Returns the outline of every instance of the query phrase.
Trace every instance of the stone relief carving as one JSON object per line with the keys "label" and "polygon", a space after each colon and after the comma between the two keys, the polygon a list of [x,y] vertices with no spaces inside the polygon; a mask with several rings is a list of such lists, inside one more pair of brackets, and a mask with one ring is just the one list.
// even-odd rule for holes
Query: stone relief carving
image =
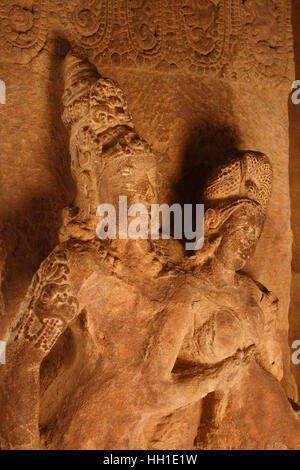
{"label": "stone relief carving", "polygon": [[[63,98],[65,109],[63,115],[63,120],[66,126],[71,128],[70,144],[72,173],[77,183],[77,195],[75,206],[66,210],[66,223],[67,231],[72,225],[75,230],[81,226],[86,233],[85,237],[95,238],[96,210],[101,201],[117,204],[119,194],[114,189],[119,186],[119,174],[123,175],[124,184],[122,188],[123,194],[128,196],[128,204],[134,203],[138,198],[136,191],[136,184],[144,191],[143,199],[149,204],[155,197],[156,166],[154,157],[147,143],[136,134],[123,92],[111,80],[99,78],[96,69],[82,62],[70,54],[66,61],[66,88]],[[87,227],[91,228],[88,236]],[[65,227],[62,231],[62,238],[64,234]]]}
{"label": "stone relief carving", "polygon": [[[262,76],[278,81],[290,73],[287,69],[292,39],[289,20],[290,16],[289,5],[280,0],[268,2],[267,10],[261,2],[234,0],[229,1],[221,0],[177,0],[170,3],[162,0],[151,6],[149,1],[143,0],[135,2],[126,1],[118,3],[119,9],[114,9],[111,32],[107,36],[106,46],[99,52],[91,51],[90,57],[98,64],[109,64],[126,67],[144,67],[162,71],[182,70],[202,74],[217,74],[221,77],[246,79]],[[78,45],[85,46],[85,38],[77,40]],[[277,28],[278,35],[271,34]]]}
{"label": "stone relief carving", "polygon": [[287,38],[292,35],[288,25],[290,13],[289,10],[290,5],[283,1],[277,0],[269,0],[266,2],[258,0],[250,2],[244,2],[241,8],[241,13],[245,42],[248,46],[250,53],[248,56],[248,66],[244,67],[246,72],[247,67],[251,77],[254,75],[263,77],[271,80],[275,76],[281,76],[287,73],[286,69],[287,65],[283,56],[287,53],[285,49],[287,42]]}
{"label": "stone relief carving", "polygon": [[164,27],[163,18],[163,2],[160,0],[154,4],[148,0],[126,0],[127,18],[129,36],[133,46],[139,52],[146,54],[156,54],[162,46],[163,33],[162,28]]}
{"label": "stone relief carving", "polygon": [[[190,55],[191,63],[194,67],[198,65],[210,68],[216,66],[221,67],[223,63],[224,57],[227,53],[229,26],[227,22],[227,6],[228,2],[219,1],[215,2],[208,0],[203,1],[183,1],[180,5],[176,5],[179,14],[178,23],[178,29],[185,31],[185,41],[187,50],[191,50]],[[182,23],[182,29],[180,26]]]}
{"label": "stone relief carving", "polygon": [[[187,260],[178,241],[124,240],[101,241],[97,239],[95,209],[100,202],[116,204],[119,194],[128,195],[129,203],[141,202],[147,205],[157,201],[161,184],[155,156],[148,144],[136,133],[124,94],[112,80],[101,77],[93,66],[69,53],[65,61],[64,74],[65,81],[63,122],[70,130],[70,148],[72,172],[77,185],[77,194],[73,205],[65,210],[59,244],[42,264],[33,279],[16,321],[7,335],[7,367],[0,369],[0,400],[3,411],[0,427],[0,442],[3,449],[61,448],[112,449],[151,448],[151,439],[144,431],[149,419],[159,424],[161,418],[198,402],[211,393],[223,393],[238,385],[244,373],[248,373],[251,364],[257,363],[280,381],[282,374],[281,353],[276,330],[277,298],[264,287],[240,272],[251,257],[262,232],[271,191],[272,169],[268,157],[257,152],[243,152],[213,174],[206,184],[204,195],[207,210],[205,214],[206,240],[204,249]],[[56,376],[40,398],[40,371],[47,357],[53,370],[58,361],[51,363],[51,354],[66,354],[60,342],[68,330],[74,338],[76,352],[69,370],[56,370]],[[39,429],[39,418],[49,397],[57,388],[60,398]],[[77,376],[77,385],[68,392],[67,384]],[[23,390],[13,382],[17,373],[22,380]],[[91,345],[87,353],[80,347],[83,339]],[[19,414],[13,412],[15,402],[19,403]]]}
{"label": "stone relief carving", "polygon": [[4,59],[21,64],[28,63],[44,46],[47,34],[47,13],[44,0],[32,0],[29,7],[27,2],[24,7],[23,2],[17,2],[17,0],[10,0],[0,3],[0,46],[2,50],[2,55]]}
{"label": "stone relief carving", "polygon": [[[89,1],[77,0],[51,2],[51,8],[46,8],[48,0],[32,0],[30,8],[19,1],[0,2],[0,39],[2,47],[2,59],[18,63],[28,63],[44,46],[48,27],[47,15],[57,11],[59,15],[59,24],[54,28],[70,41],[74,50],[83,57],[87,57],[99,65],[110,65],[131,68],[139,67],[166,72],[180,70],[191,73],[216,75],[222,78],[239,79],[248,81],[262,77],[270,82],[276,84],[291,75],[292,38],[290,20],[290,3],[283,0],[270,0],[263,2],[256,0],[229,0],[179,0],[151,2],[147,0],[121,0],[115,3],[113,0]],[[53,26],[49,27],[49,33],[53,32]]]}
{"label": "stone relief carving", "polygon": [[[254,252],[262,231],[272,187],[272,169],[269,159],[264,155],[257,152],[245,152],[232,158],[227,164],[216,169],[206,183],[204,191],[205,210],[205,241],[204,248],[183,262],[186,275],[186,282],[192,292],[192,313],[173,370],[189,373],[200,367],[203,371],[206,365],[217,367],[225,360],[240,351],[251,351],[253,361],[280,381],[283,374],[282,357],[278,326],[278,300],[274,294],[242,271]],[[172,434],[180,421],[183,427],[185,418],[193,412],[192,403],[182,416],[182,410],[177,410],[172,417],[160,416],[156,423],[150,420],[153,435],[148,436],[145,447],[164,448],[169,445],[168,436]],[[210,417],[210,423],[215,433],[224,419],[229,385],[215,389],[216,405]],[[194,435],[190,435],[190,441],[195,443],[196,448],[203,449],[210,444],[209,430],[196,439]],[[238,400],[239,389],[234,387],[233,397]]]}
{"label": "stone relief carving", "polygon": [[48,258],[43,262],[33,280],[29,292],[29,302],[27,306],[22,307],[25,311],[15,327],[16,333],[14,340],[16,341],[22,336],[37,348],[41,348],[44,352],[48,352],[56,341],[68,322],[77,314],[78,306],[76,298],[71,294],[68,280],[69,266],[66,252],[57,250],[50,254]]}
{"label": "stone relief carving", "polygon": [[107,39],[111,32],[111,28],[113,9],[113,0],[100,0],[102,1],[90,0],[86,1],[82,0],[77,0],[74,2],[66,2],[62,0],[58,0],[58,7],[60,12],[62,23],[67,30],[70,29],[72,44],[80,48],[91,49],[95,50],[104,48],[107,43]]}
{"label": "stone relief carving", "polygon": [[[233,351],[252,345],[257,346],[256,359],[260,357],[269,372],[275,375],[279,381],[282,377],[282,368],[280,348],[276,330],[278,299],[263,286],[240,272],[252,256],[262,232],[271,191],[272,177],[272,170],[269,160],[265,155],[254,152],[245,152],[242,156],[236,157],[226,165],[220,168],[216,172],[207,182],[204,193],[206,210],[205,215],[206,249],[200,251],[187,262],[196,278],[202,279],[200,285],[205,286],[203,297],[204,307],[202,307],[200,298],[195,304],[195,311],[198,312],[201,327],[195,326],[193,340],[188,343],[195,344],[194,357],[199,356],[204,364],[221,360]],[[266,348],[266,341],[260,339],[265,333],[265,329],[271,337]],[[203,322],[203,311],[206,311],[207,319]],[[237,298],[234,293],[237,288]],[[264,352],[259,352],[262,346]],[[232,334],[236,327],[236,334]],[[186,344],[185,349],[191,347]],[[210,307],[212,312],[208,314]]]}

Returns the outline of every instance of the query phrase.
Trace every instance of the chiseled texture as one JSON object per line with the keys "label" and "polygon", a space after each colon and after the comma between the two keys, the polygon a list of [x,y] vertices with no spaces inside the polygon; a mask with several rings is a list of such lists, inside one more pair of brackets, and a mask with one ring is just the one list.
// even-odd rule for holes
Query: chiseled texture
{"label": "chiseled texture", "polygon": [[[285,0],[223,0],[135,2],[128,1],[89,2],[78,0],[0,0],[1,75],[7,87],[7,104],[0,107],[1,169],[4,174],[0,263],[4,301],[0,300],[0,339],[7,341],[6,364],[0,365],[0,449],[296,449],[300,448],[296,385],[290,370],[290,352],[287,340],[291,253],[290,206],[288,172],[288,124],[287,101],[293,75],[290,3]],[[205,203],[205,248],[188,256],[179,240],[132,240],[100,241],[96,235],[96,207],[102,202],[116,204],[120,195],[128,196],[128,204],[141,202],[147,206],[156,202]]]}

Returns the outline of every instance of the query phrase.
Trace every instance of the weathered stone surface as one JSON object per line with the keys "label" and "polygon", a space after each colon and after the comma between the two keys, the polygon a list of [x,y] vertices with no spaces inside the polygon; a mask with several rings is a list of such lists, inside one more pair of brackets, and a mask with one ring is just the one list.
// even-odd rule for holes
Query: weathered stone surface
{"label": "weathered stone surface", "polygon": [[[288,340],[292,244],[290,221],[288,114],[287,102],[293,75],[292,39],[289,2],[282,0],[156,1],[79,1],[16,0],[0,2],[0,26],[1,60],[0,77],[7,85],[7,104],[0,107],[1,131],[1,170],[4,176],[1,219],[3,246],[0,255],[4,276],[0,339],[8,340],[6,365],[0,365],[0,446],[4,449],[183,449],[198,448],[239,449],[299,449],[296,382],[290,370],[290,351]],[[203,249],[189,257],[178,240],[125,240],[102,242],[96,237],[96,208],[101,202],[116,204],[119,195],[128,195],[128,203],[141,202],[147,206],[156,202],[205,203],[205,244]]]}

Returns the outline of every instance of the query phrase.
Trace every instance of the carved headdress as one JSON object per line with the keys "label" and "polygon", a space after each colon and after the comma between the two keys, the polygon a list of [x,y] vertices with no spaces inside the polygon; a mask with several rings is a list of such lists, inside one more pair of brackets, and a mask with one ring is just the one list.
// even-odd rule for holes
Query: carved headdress
{"label": "carved headdress", "polygon": [[63,97],[63,102],[64,106],[68,106],[72,104],[76,101],[81,97],[89,94],[90,85],[98,79],[99,75],[96,68],[88,62],[76,57],[70,51],[66,57],[64,61],[64,65],[63,70],[65,85],[65,89]]}
{"label": "carved headdress", "polygon": [[156,158],[148,144],[137,135],[123,92],[113,80],[101,77],[94,66],[87,61],[77,58],[70,53],[65,57],[64,70],[65,91],[63,95],[64,112],[62,118],[65,125],[71,129],[70,146],[72,173],[77,183],[77,194],[75,203],[77,211],[71,210],[65,218],[67,224],[93,225],[96,219],[96,208],[101,203],[117,204],[119,195],[124,195],[128,197],[128,205],[139,201],[147,204],[156,201],[157,174],[156,169]]}
{"label": "carved headdress", "polygon": [[88,119],[90,125],[100,133],[117,125],[128,125],[133,127],[132,120],[127,108],[127,103],[124,95],[116,83],[111,80],[106,78],[102,78],[95,67],[87,61],[78,58],[69,52],[65,58],[63,71],[65,84],[65,90],[63,96],[64,112],[62,118],[65,125],[70,127],[82,118]]}
{"label": "carved headdress", "polygon": [[229,164],[219,167],[213,175],[207,181],[204,192],[205,206],[209,208],[217,209],[218,217],[215,224],[217,226],[225,222],[236,209],[242,204],[248,204],[254,206],[260,211],[262,215],[265,215],[271,194],[272,186],[272,168],[269,160],[267,156],[261,153],[247,151],[241,157],[237,157],[231,160]]}

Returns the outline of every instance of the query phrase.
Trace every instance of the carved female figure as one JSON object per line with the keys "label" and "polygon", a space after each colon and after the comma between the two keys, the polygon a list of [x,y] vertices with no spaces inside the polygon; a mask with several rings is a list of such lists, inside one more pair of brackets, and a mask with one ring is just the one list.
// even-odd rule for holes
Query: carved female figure
{"label": "carved female figure", "polygon": [[201,283],[201,295],[208,303],[206,308],[201,303],[201,314],[196,315],[200,324],[196,327],[197,349],[198,360],[205,363],[213,363],[228,357],[237,350],[253,345],[265,344],[268,335],[268,345],[260,355],[260,360],[264,366],[280,380],[282,376],[282,370],[280,348],[276,338],[276,324],[277,298],[264,287],[241,272],[254,253],[258,241],[262,232],[271,191],[272,177],[272,170],[269,160],[265,155],[253,152],[246,152],[235,158],[228,164],[216,170],[215,174],[207,182],[204,194],[206,210],[205,215],[205,226],[206,242],[204,250],[199,252],[188,262],[193,274]]}
{"label": "carved female figure", "polygon": [[[192,292],[192,313],[173,371],[192,371],[196,368],[205,370],[208,365],[220,366],[224,360],[234,356],[237,351],[253,350],[253,361],[280,381],[282,377],[282,363],[281,346],[278,339],[277,320],[278,299],[262,285],[241,271],[254,253],[258,241],[262,232],[271,191],[272,179],[272,169],[269,160],[265,155],[255,152],[244,152],[231,159],[229,163],[216,169],[206,184],[204,193],[205,209],[205,247],[184,262],[187,275],[187,283]],[[163,417],[155,424],[151,423],[152,432],[148,442],[155,442],[156,448],[174,448],[176,444],[178,423],[194,416],[199,419],[196,408],[192,405],[183,415],[181,410],[167,418]],[[195,443],[202,448],[208,444],[209,427],[217,428],[225,413],[227,392],[235,386],[228,383],[214,394],[214,409],[211,413],[208,429],[204,432],[200,416],[198,436],[196,440],[197,426],[191,424],[189,440],[191,448]],[[202,402],[202,415],[206,405]]]}

